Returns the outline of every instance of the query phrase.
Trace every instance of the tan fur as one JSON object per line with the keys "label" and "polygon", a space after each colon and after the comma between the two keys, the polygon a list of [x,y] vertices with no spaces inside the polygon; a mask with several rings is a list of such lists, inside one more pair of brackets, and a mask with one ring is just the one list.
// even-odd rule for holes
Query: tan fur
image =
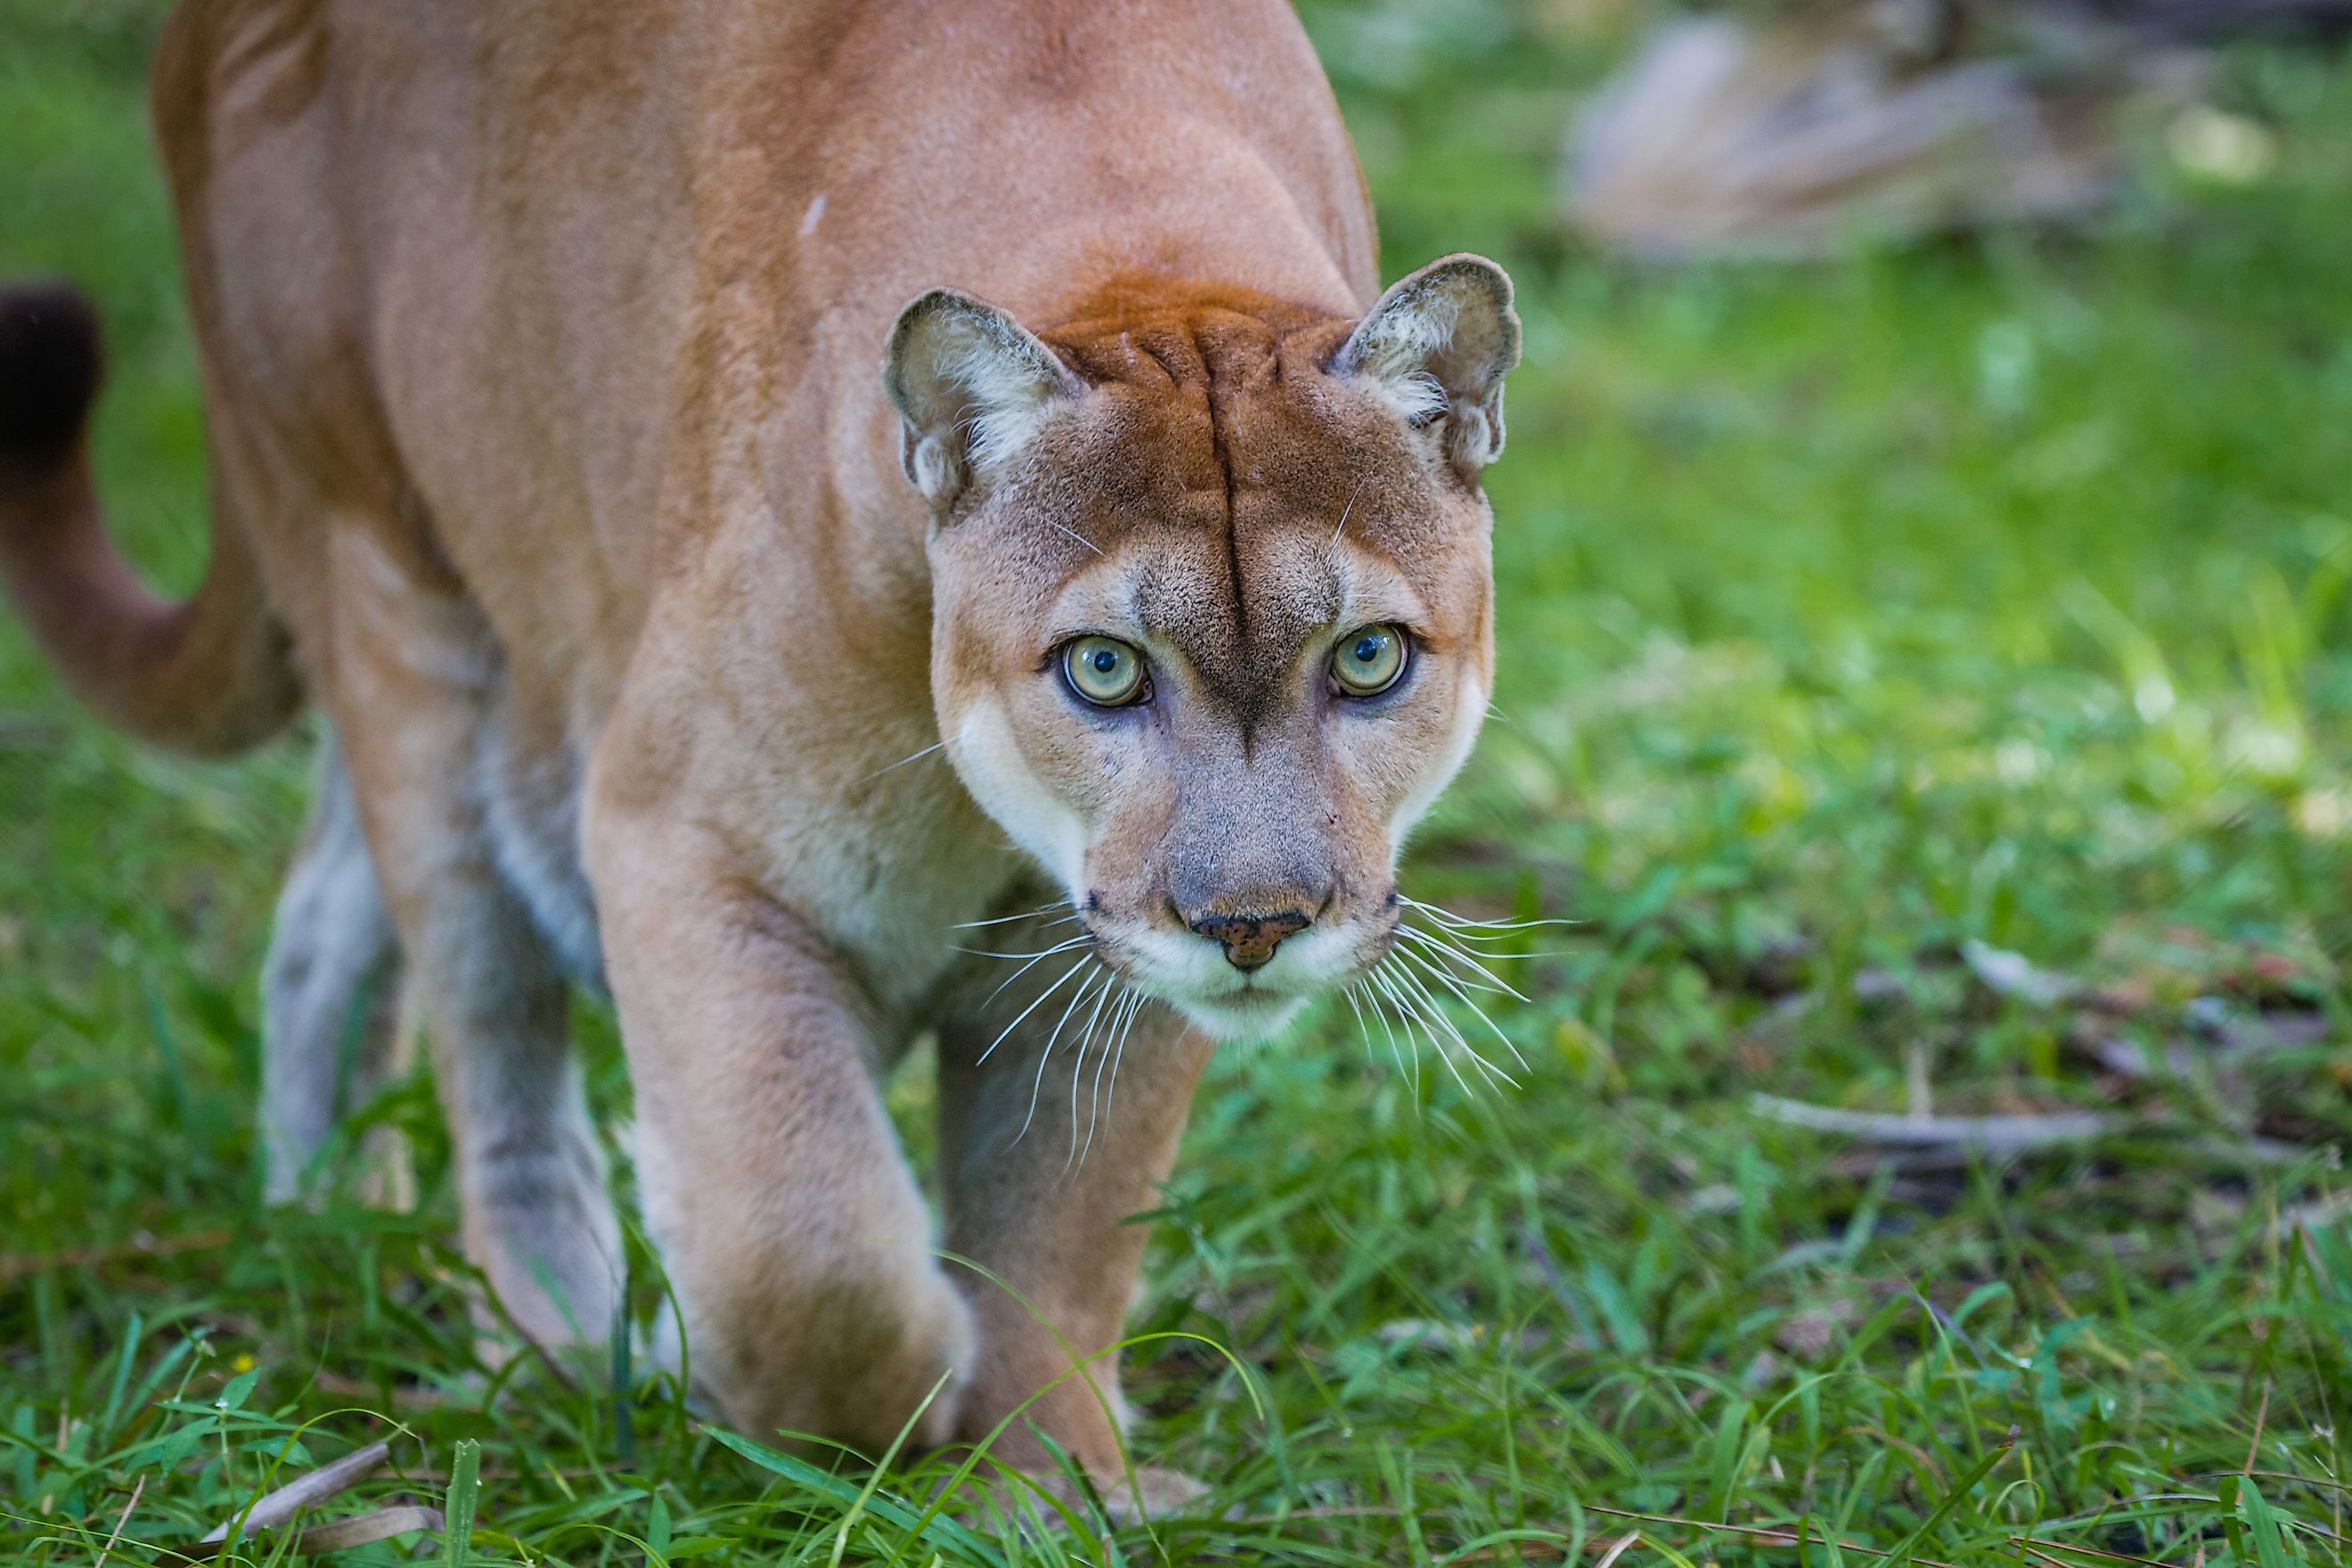
{"label": "tan fur", "polygon": [[[102,542],[70,374],[45,376],[66,411],[0,409],[0,561],[35,629],[93,703],[158,742],[221,748],[266,731],[299,685],[331,715],[366,844],[322,828],[289,909],[391,917],[407,994],[421,1000],[456,1142],[468,1247],[528,1332],[592,1340],[610,1322],[617,1247],[561,1019],[568,981],[610,978],[635,1086],[640,1185],[681,1300],[698,1384],[730,1421],[884,1445],[929,1395],[919,1440],[976,1439],[1055,1378],[1029,1416],[1110,1485],[1123,1473],[1114,1356],[1151,1207],[1214,1034],[1263,1031],[1385,951],[1400,838],[1469,749],[1491,682],[1488,519],[1476,472],[1500,448],[1500,381],[1517,353],[1507,281],[1469,258],[1428,268],[1374,303],[1373,235],[1360,180],[1322,76],[1291,15],[1271,0],[843,0],[721,5],[685,0],[189,0],[164,37],[157,114],[179,201],[218,474],[214,578],[190,611],[146,602]],[[943,1249],[892,1135],[875,1081],[920,1028],[941,1037]],[[1090,710],[1063,683],[1057,650],[1083,632],[1125,638],[1151,662],[1150,705]],[[1341,700],[1325,673],[1335,642],[1391,621],[1417,638],[1405,681],[1385,699]],[[281,940],[287,1017],[325,1016],[317,978],[393,963],[363,923],[344,945]],[[0,301],[0,380],[74,353],[55,294]],[[273,1111],[281,1162],[316,1145],[315,1106]],[[1032,950],[1076,934],[1084,944],[1025,970],[955,949]],[[1058,897],[1072,915],[962,929]],[[382,901],[340,890],[372,862]],[[1043,1459],[1028,1424],[999,1452]]]}

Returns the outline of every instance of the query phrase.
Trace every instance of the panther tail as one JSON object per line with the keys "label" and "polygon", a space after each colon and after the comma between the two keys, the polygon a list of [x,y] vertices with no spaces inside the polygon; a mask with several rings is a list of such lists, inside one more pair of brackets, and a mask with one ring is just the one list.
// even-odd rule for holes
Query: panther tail
{"label": "panther tail", "polygon": [[203,586],[185,602],[163,601],[144,586],[108,538],[90,473],[87,440],[89,412],[103,378],[103,354],[96,314],[86,299],[69,287],[47,285],[0,289],[0,580],[32,634],[73,690],[100,716],[150,743],[187,752],[223,754],[257,744],[282,728],[303,704],[284,628],[268,609],[252,542],[237,519],[215,503],[212,557]]}

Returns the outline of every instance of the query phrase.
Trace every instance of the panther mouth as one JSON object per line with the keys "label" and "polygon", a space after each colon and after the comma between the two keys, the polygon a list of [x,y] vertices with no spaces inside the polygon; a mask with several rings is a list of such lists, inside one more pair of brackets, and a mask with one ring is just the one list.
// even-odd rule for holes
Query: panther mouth
{"label": "panther mouth", "polygon": [[1087,923],[1096,956],[1128,985],[1172,1006],[1214,1039],[1265,1040],[1279,1033],[1303,1007],[1317,998],[1343,991],[1377,966],[1393,942],[1393,918],[1367,925],[1351,921],[1320,925],[1285,941],[1270,961],[1245,970],[1232,963],[1215,942],[1153,927],[1116,931]]}
{"label": "panther mouth", "polygon": [[1264,987],[1247,987],[1216,997],[1166,998],[1202,1031],[1221,1041],[1262,1042],[1276,1037],[1312,996],[1297,993],[1277,993]]}

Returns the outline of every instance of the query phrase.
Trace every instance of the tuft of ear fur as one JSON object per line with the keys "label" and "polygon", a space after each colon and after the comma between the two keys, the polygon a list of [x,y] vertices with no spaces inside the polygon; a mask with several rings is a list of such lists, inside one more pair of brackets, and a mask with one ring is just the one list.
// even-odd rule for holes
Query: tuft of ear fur
{"label": "tuft of ear fur", "polygon": [[1366,379],[1416,426],[1440,426],[1446,457],[1465,482],[1475,482],[1479,472],[1500,454],[1504,444],[1503,381],[1520,358],[1521,332],[1510,280],[1499,266],[1481,257],[1461,253],[1436,260],[1393,284],[1359,322],[1327,368],[1335,376]]}
{"label": "tuft of ear fur", "polygon": [[884,366],[884,386],[903,424],[902,459],[907,475],[943,519],[974,482],[1010,461],[1029,443],[1060,401],[1076,396],[1084,388],[1076,376],[1047,346],[1005,311],[956,290],[938,288],[918,298],[902,310],[889,338]]}

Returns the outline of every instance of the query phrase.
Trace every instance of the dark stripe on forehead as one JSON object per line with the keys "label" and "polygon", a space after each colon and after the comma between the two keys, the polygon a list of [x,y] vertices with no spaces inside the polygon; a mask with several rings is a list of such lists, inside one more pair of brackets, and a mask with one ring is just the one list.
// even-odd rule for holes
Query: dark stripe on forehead
{"label": "dark stripe on forehead", "polygon": [[[1251,448],[1271,397],[1279,400],[1286,341],[1335,325],[1328,314],[1245,291],[1133,275],[1116,279],[1044,336],[1091,384],[1140,394],[1141,417],[1179,464],[1162,472],[1176,484],[1163,493],[1198,545],[1171,551],[1144,570],[1137,600],[1155,633],[1175,643],[1241,728],[1245,748],[1251,732],[1287,704],[1301,640],[1335,610],[1335,585],[1331,571],[1287,538],[1292,515],[1274,495]],[[1295,518],[1310,532],[1318,557],[1335,515],[1310,504]]]}
{"label": "dark stripe on forehead", "polygon": [[[1224,426],[1224,401],[1213,386],[1208,402],[1212,445],[1223,482],[1224,540],[1235,647],[1246,660],[1251,642],[1249,618],[1241,547],[1234,466]],[[1248,761],[1256,707],[1255,693],[1234,692],[1244,762]]]}

